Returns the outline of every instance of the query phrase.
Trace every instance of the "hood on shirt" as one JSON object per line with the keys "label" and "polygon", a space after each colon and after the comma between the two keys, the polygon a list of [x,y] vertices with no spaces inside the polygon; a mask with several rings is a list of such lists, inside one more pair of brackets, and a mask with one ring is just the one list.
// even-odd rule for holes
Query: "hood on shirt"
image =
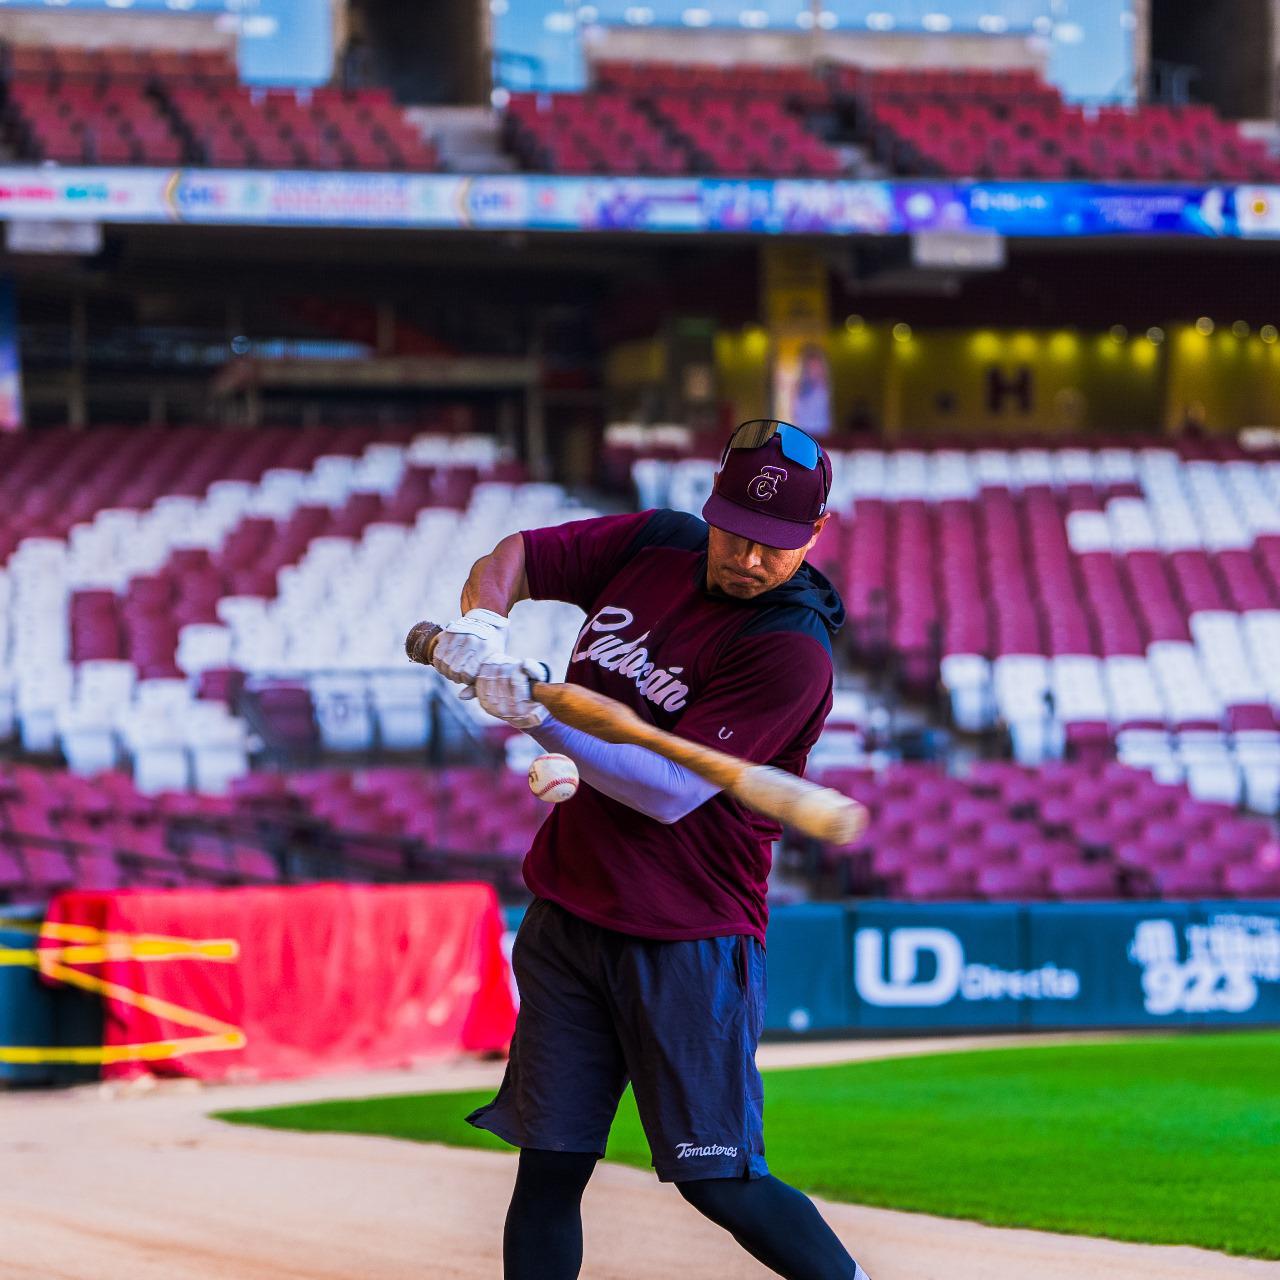
{"label": "hood on shirt", "polygon": [[837,590],[821,571],[806,561],[790,579],[774,588],[742,603],[763,607],[801,608],[810,610],[817,614],[830,634],[834,634],[844,623],[846,614],[845,608]]}

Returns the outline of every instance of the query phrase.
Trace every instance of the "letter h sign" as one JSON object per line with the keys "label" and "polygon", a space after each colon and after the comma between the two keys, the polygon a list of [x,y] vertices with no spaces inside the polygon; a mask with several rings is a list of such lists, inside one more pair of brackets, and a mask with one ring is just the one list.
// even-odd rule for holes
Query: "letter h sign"
{"label": "letter h sign", "polygon": [[1009,377],[997,366],[989,367],[986,374],[986,405],[988,413],[997,414],[1004,412],[1006,398],[1014,400],[1014,411],[1023,415],[1031,414],[1033,406],[1033,392],[1032,369],[1027,365],[1020,365]]}

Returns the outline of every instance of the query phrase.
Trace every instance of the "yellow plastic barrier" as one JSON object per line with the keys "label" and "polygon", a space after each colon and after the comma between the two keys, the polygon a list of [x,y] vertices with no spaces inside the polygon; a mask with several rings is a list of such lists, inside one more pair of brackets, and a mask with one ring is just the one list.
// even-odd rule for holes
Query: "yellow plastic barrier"
{"label": "yellow plastic barrier", "polygon": [[87,926],[46,922],[39,926],[23,921],[0,920],[0,930],[31,935],[38,940],[69,944],[55,947],[15,948],[0,942],[0,966],[18,965],[35,968],[45,977],[127,1004],[186,1028],[201,1031],[201,1035],[129,1045],[68,1047],[0,1046],[0,1063],[102,1065],[133,1061],[158,1061],[194,1053],[243,1049],[247,1040],[241,1028],[70,967],[124,960],[155,962],[189,959],[235,964],[239,958],[239,943],[233,939],[187,939],[159,935],[111,933]]}

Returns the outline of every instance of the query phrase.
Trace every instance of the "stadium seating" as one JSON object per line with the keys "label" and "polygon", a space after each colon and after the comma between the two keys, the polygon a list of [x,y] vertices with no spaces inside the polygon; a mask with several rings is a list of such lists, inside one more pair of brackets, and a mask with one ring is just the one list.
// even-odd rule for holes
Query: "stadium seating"
{"label": "stadium seating", "polygon": [[594,66],[594,88],[587,93],[514,94],[505,121],[508,144],[526,168],[568,173],[687,173],[835,177],[847,171],[845,161],[822,138],[842,129],[849,140],[869,144],[874,158],[893,174],[1040,179],[1084,178],[1168,181],[1271,181],[1280,176],[1280,160],[1206,106],[1087,109],[1064,103],[1058,90],[1031,71],[874,70],[838,64],[819,74],[802,67],[601,62]]}
{"label": "stadium seating", "polygon": [[[1085,109],[1062,101],[1060,93],[1031,71],[874,70],[838,64],[819,73],[803,67],[602,62],[594,67],[594,88],[584,93],[512,94],[503,119],[504,143],[526,169],[571,174],[686,174],[835,177],[847,171],[846,161],[826,140],[835,131],[869,146],[876,160],[894,174],[1039,179],[1072,178],[1172,181],[1273,181],[1280,178],[1280,160],[1206,106]],[[258,90],[239,84],[230,56],[218,50],[185,52],[124,48],[86,49],[17,45],[6,50],[7,118],[19,158],[72,164],[143,165],[429,171],[439,168],[439,154],[383,89]]]}
{"label": "stadium seating", "polygon": [[254,91],[240,85],[188,86],[177,84],[165,86],[163,94],[196,148],[196,160],[213,166],[328,169],[431,170],[438,168],[437,154],[383,90],[361,90],[350,93],[322,88],[303,95],[289,90]]}
{"label": "stadium seating", "polygon": [[1027,769],[1015,763],[981,762],[960,778],[931,765],[898,764],[878,775],[869,769],[829,768],[813,776],[868,805],[872,816],[865,835],[852,845],[827,849],[826,857],[847,891],[928,901],[963,899],[1007,900],[1248,897],[1280,894],[1280,839],[1267,821],[1239,816],[1232,805],[1198,800],[1184,785],[1162,783],[1143,770],[1112,763],[1096,767],[1067,762]]}
{"label": "stadium seating", "polygon": [[[521,484],[519,468],[501,460],[492,438],[422,435],[407,444],[371,431],[103,432],[79,436],[54,432],[0,443],[0,556],[9,555],[0,575],[0,742],[16,734],[27,752],[61,751],[74,770],[89,775],[130,760],[140,789],[150,792],[187,787],[219,792],[250,767],[250,732],[231,704],[244,676],[256,677],[264,729],[278,729],[284,741],[337,750],[423,749],[431,736],[429,701],[439,678],[403,662],[403,636],[419,617],[453,617],[468,566],[509,531],[593,514],[568,502],[558,486]],[[563,666],[581,620],[579,609],[516,610],[510,648]],[[458,704],[479,732],[493,724],[472,703]]]}
{"label": "stadium seating", "polygon": [[[1275,813],[1280,792],[1280,462],[1233,454],[1196,457],[1155,445],[1147,448],[864,450],[836,456],[832,505],[840,521],[820,545],[820,557],[845,594],[853,654],[873,663],[891,656],[906,688],[927,694],[940,678],[959,728],[977,733],[999,724],[1009,729],[1017,759],[1030,764],[1062,754],[1120,758],[1189,785],[1203,799],[1242,800],[1260,813]],[[666,504],[699,511],[714,472],[713,460],[636,461],[634,474],[642,505]]]}
{"label": "stadium seating", "polygon": [[10,85],[8,97],[15,127],[31,158],[70,164],[128,165],[135,164],[176,164],[184,158],[182,139],[156,99],[148,93],[144,83],[128,80],[97,83],[88,80],[67,82],[18,80]]}
{"label": "stadium seating", "polygon": [[313,879],[340,872],[350,878],[400,879],[428,873],[433,879],[486,878],[508,893],[517,891],[520,864],[546,808],[531,795],[522,774],[476,767],[431,771],[399,769],[251,775],[237,780],[226,795],[173,791],[144,795],[127,775],[108,771],[90,779],[25,765],[0,765],[0,902],[39,901],[60,890],[275,882],[285,878]]}
{"label": "stadium seating", "polygon": [[726,96],[664,94],[651,99],[652,115],[689,149],[695,170],[723,174],[757,174],[763,176],[806,176],[828,178],[840,175],[844,167],[838,155],[804,127],[780,102],[766,98],[748,99]]}
{"label": "stadium seating", "polygon": [[69,164],[156,165],[190,164],[237,167],[390,170],[435,170],[439,156],[383,89],[260,90],[240,85],[230,56],[222,51],[178,51],[12,46],[6,58],[8,112],[20,158]]}
{"label": "stadium seating", "polygon": [[[342,855],[343,874],[358,878],[484,877],[507,893],[519,894],[519,865],[547,809],[530,794],[521,771],[462,766],[430,771],[395,767],[253,774],[233,780],[226,795],[172,792],[144,795],[125,775],[109,772],[90,779],[23,766],[0,767],[0,899],[33,900],[70,885],[104,888],[136,884],[268,882],[287,874],[308,878],[329,873],[333,864],[294,859],[285,865],[264,850],[272,832],[289,834],[279,846]],[[983,762],[957,778],[934,766],[899,764],[882,771],[835,766],[814,770],[812,776],[862,801],[873,813],[867,834],[851,846],[826,848],[823,855],[843,891],[913,900],[1057,900],[1252,897],[1280,895],[1280,841],[1269,823],[1240,816],[1228,805],[1198,800],[1184,786],[1160,783],[1144,771],[1112,763],[1097,768],[1065,763],[1030,769],[1006,762]]]}
{"label": "stadium seating", "polygon": [[840,157],[807,128],[808,117],[829,103],[829,93],[821,80],[806,69],[743,66],[727,68],[636,63],[599,63],[595,69],[595,90],[586,93],[512,94],[504,123],[507,143],[526,168],[565,173],[708,174],[833,177],[845,171]]}
{"label": "stadium seating", "polygon": [[277,864],[258,847],[245,841],[229,841],[220,865],[207,858],[186,859],[169,836],[169,820],[198,813],[209,818],[229,817],[234,811],[229,800],[221,797],[182,794],[142,797],[127,776],[108,772],[88,781],[66,771],[50,771],[22,765],[0,765],[0,894],[6,901],[38,901],[67,888],[112,889],[129,885],[170,887],[187,883],[268,882],[279,878]]}
{"label": "stadium seating", "polygon": [[653,94],[690,96],[700,99],[730,97],[742,100],[768,99],[798,110],[816,110],[830,104],[830,91],[823,79],[807,68],[748,64],[725,66],[698,63],[674,64],[655,62],[618,62],[601,60],[595,63],[592,71],[597,89],[626,93],[645,99]]}
{"label": "stadium seating", "polygon": [[1268,181],[1280,176],[1280,163],[1259,140],[1247,138],[1207,106],[1104,107],[1092,112],[1063,102],[1057,90],[1029,71],[873,70],[844,66],[832,69],[831,86],[834,97],[856,116],[858,134],[872,144],[875,155],[895,173],[1030,179],[1088,178],[1172,181]]}
{"label": "stadium seating", "polygon": [[690,161],[687,151],[664,136],[655,123],[630,102],[613,94],[513,94],[508,105],[504,125],[506,144],[528,169],[569,174],[644,173],[673,176],[689,171]]}

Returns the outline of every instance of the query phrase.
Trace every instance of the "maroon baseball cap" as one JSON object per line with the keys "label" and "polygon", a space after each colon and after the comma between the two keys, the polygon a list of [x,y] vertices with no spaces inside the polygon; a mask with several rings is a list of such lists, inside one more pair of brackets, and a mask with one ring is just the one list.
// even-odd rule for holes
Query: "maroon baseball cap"
{"label": "maroon baseball cap", "polygon": [[802,548],[813,535],[815,522],[825,511],[831,472],[827,454],[813,441],[818,463],[808,467],[787,456],[781,434],[776,434],[756,448],[728,448],[710,495],[701,513],[708,524],[769,547],[792,550]]}

